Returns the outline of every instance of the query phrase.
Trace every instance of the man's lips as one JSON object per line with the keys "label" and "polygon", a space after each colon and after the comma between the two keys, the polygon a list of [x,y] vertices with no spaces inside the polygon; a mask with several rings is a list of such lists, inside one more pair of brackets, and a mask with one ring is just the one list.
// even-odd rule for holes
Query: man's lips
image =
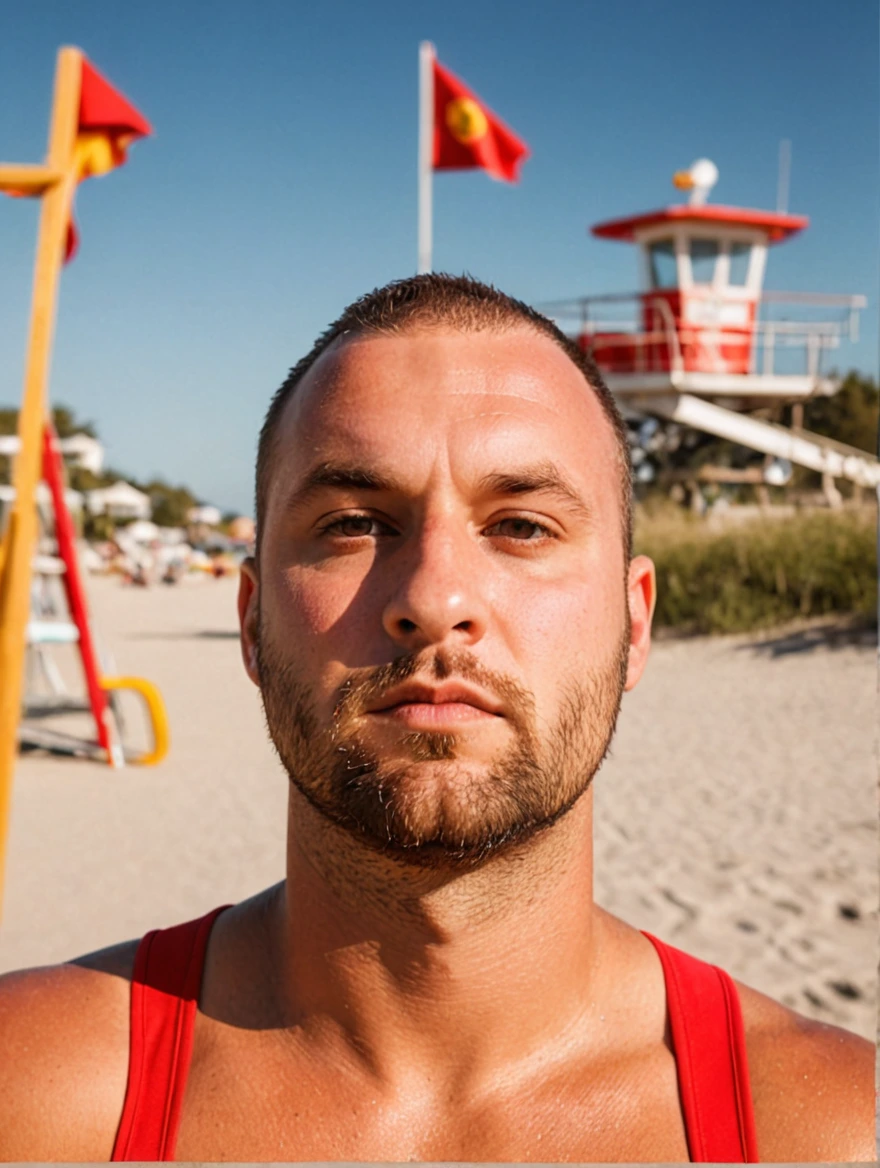
{"label": "man's lips", "polygon": [[453,728],[464,723],[485,722],[493,721],[498,717],[467,703],[400,703],[389,708],[373,712],[372,716],[391,719],[412,729],[432,729],[436,730]]}
{"label": "man's lips", "polygon": [[436,686],[408,683],[388,691],[367,713],[391,718],[412,727],[438,728],[442,726],[489,719],[503,716],[500,704],[484,692],[461,683],[446,683]]}

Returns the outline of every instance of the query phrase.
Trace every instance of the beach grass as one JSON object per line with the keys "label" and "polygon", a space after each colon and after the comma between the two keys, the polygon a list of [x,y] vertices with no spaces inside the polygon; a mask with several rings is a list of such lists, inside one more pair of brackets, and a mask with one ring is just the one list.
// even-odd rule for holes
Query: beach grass
{"label": "beach grass", "polygon": [[875,621],[877,612],[877,519],[873,507],[842,511],[797,511],[783,518],[761,518],[720,529],[675,507],[639,508],[636,523],[635,551],[649,555],[657,565],[658,597],[654,626],[686,633],[728,633],[745,632],[781,625],[792,621],[837,615]]}

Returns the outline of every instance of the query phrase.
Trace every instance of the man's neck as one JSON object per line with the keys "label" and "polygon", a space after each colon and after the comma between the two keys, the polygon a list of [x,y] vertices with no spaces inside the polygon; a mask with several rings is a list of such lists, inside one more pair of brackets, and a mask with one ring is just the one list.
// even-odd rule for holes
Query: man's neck
{"label": "man's neck", "polygon": [[602,941],[602,915],[595,911],[592,899],[591,793],[587,793],[565,818],[521,847],[466,870],[421,868],[379,854],[319,816],[294,789],[291,798],[287,886],[277,905],[283,974],[280,1004],[288,1024],[323,1025],[353,1049],[382,1079],[414,1074],[421,1065],[427,1076],[449,1075],[450,1081],[490,1076],[494,1068],[534,1057],[536,1049],[567,1046],[596,1006],[596,957]]}

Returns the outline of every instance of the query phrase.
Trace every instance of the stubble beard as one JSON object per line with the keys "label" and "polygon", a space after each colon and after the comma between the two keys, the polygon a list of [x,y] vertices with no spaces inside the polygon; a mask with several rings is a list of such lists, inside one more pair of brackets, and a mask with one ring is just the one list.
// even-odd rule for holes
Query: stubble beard
{"label": "stubble beard", "polygon": [[[317,811],[370,847],[422,867],[471,866],[527,841],[560,820],[588,789],[611,744],[624,688],[629,644],[628,626],[611,660],[566,684],[554,723],[538,729],[533,695],[512,679],[486,669],[468,653],[437,651],[402,656],[384,666],[356,671],[339,690],[330,726],[320,724],[311,690],[295,661],[283,659],[261,620],[257,642],[257,662],[264,710],[269,736],[294,786]],[[421,681],[454,678],[479,685],[503,701],[514,742],[488,765],[464,758],[460,735],[436,732],[402,734],[395,759],[384,758],[361,735],[361,714],[387,690],[417,675]]]}

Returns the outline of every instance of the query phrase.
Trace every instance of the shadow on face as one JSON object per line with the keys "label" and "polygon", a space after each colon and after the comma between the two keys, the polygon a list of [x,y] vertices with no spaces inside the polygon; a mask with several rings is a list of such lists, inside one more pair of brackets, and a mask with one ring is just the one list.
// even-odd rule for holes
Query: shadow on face
{"label": "shadow on face", "polygon": [[[292,779],[316,808],[374,844],[422,858],[436,853],[473,859],[553,823],[586,789],[610,742],[623,688],[636,683],[647,653],[653,578],[638,560],[627,566],[622,537],[619,457],[612,428],[578,369],[552,341],[526,328],[502,332],[457,333],[429,330],[393,335],[356,336],[334,345],[305,376],[285,410],[278,433],[258,565],[243,572],[241,606],[246,667],[262,690],[269,732]],[[429,692],[405,695],[384,718],[369,709],[369,695],[389,690],[412,677]],[[469,695],[448,696],[451,683],[469,684],[503,708],[503,713],[468,712]]]}

